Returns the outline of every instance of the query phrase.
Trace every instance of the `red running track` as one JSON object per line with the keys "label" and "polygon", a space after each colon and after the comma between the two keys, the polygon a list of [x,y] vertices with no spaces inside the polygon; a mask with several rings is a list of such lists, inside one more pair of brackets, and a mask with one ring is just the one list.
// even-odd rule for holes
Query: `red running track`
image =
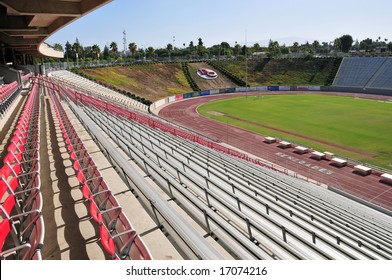
{"label": "red running track", "polygon": [[[225,124],[209,119],[198,114],[197,107],[206,102],[245,95],[246,93],[232,93],[234,94],[213,95],[197,98],[187,99],[169,104],[164,107],[158,112],[159,116],[169,121],[173,122],[219,142],[228,144],[243,151],[264,159],[306,177],[326,185],[332,186],[371,203],[392,211],[392,186],[380,182],[380,177],[373,174],[366,176],[362,176],[353,172],[352,165],[340,168],[330,165],[330,161],[324,160],[319,161],[311,158],[309,153],[301,155],[294,152],[294,148],[283,149],[278,147],[278,144],[268,144],[263,142],[264,136],[250,131]],[[388,99],[388,97],[370,95],[368,96],[360,95],[360,97],[367,97],[381,99]],[[277,93],[266,92],[257,93],[251,92],[246,94],[277,94]],[[324,93],[327,94],[333,94],[342,95],[342,93]],[[357,96],[357,94],[344,94],[347,95]]]}

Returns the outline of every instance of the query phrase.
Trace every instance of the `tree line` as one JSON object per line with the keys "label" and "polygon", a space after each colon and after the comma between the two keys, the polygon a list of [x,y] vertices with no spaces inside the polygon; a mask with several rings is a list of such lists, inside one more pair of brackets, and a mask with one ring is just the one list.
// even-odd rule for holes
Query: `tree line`
{"label": "tree line", "polygon": [[387,38],[383,39],[379,37],[375,40],[368,38],[361,41],[356,40],[354,41],[351,35],[344,35],[330,42],[320,42],[316,40],[311,43],[308,42],[304,43],[295,42],[290,45],[281,44],[277,41],[270,40],[267,46],[262,46],[256,42],[251,47],[240,44],[236,42],[232,46],[228,42],[224,42],[208,47],[205,46],[202,38],[199,38],[195,44],[192,40],[188,45],[184,43],[181,47],[175,47],[170,42],[163,48],[155,48],[151,46],[145,48],[141,48],[134,42],[129,43],[126,50],[120,51],[116,42],[112,42],[101,49],[99,45],[95,44],[91,46],[82,46],[77,37],[73,44],[67,41],[64,46],[58,43],[53,46],[53,48],[64,52],[64,60],[72,61],[76,62],[81,61],[92,61],[101,60],[125,62],[131,60],[153,60],[157,58],[165,58],[169,60],[179,57],[191,59],[216,58],[227,58],[253,56],[257,55],[266,56],[272,58],[277,58],[296,54],[314,56],[333,56],[340,53],[357,52],[361,52],[370,55],[377,53],[392,53],[392,43]]}

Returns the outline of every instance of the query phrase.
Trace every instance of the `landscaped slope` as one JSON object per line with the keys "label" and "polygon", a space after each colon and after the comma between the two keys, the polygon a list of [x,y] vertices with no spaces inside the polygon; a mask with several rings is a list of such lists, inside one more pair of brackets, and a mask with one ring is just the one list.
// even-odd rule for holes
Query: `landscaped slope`
{"label": "landscaped slope", "polygon": [[163,64],[160,63],[156,64],[143,64],[124,67],[122,66],[85,69],[79,71],[90,78],[109,86],[114,86],[116,89],[128,92],[144,98],[148,100],[155,101],[171,95],[183,93],[192,92],[192,90],[187,81],[182,70],[180,63],[167,63]]}
{"label": "landscaped slope", "polygon": [[[146,63],[127,66],[104,67],[85,69],[76,69],[78,73],[107,86],[112,87],[116,90],[136,96],[138,100],[143,99],[153,102],[168,96],[185,93],[194,91],[188,82],[183,70],[183,65],[179,62],[171,63]],[[340,64],[341,59],[309,59],[277,59],[273,60],[267,59],[242,61],[238,60],[232,61],[214,61],[210,63],[229,73],[234,80],[244,83],[247,72],[248,85],[330,85]],[[240,83],[236,84],[234,81],[206,62],[191,62],[187,63],[190,76],[200,90],[227,88],[240,86]],[[196,73],[199,68],[208,68],[218,73],[218,78],[214,80],[206,80],[199,77]]]}
{"label": "landscaped slope", "polygon": [[[212,67],[205,62],[196,62],[194,63],[188,63],[190,74],[193,79],[202,91],[203,90],[216,89],[227,88],[236,87],[236,85],[232,82],[225,76],[217,70]],[[218,74],[218,78],[211,80],[205,79],[201,77],[197,74],[197,71],[201,68],[205,68],[210,69],[214,71]]]}
{"label": "landscaped slope", "polygon": [[341,59],[330,58],[320,59],[322,58],[309,59],[305,58],[303,59],[272,59],[250,60],[247,61],[247,66],[245,61],[223,61],[217,62],[232,73],[245,80],[247,72],[247,75],[248,84],[253,85],[329,85],[331,84],[340,64]]}

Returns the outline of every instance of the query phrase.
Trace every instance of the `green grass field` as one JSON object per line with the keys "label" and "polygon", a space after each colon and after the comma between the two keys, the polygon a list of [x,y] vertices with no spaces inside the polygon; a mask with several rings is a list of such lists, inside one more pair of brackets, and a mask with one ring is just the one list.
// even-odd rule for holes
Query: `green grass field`
{"label": "green grass field", "polygon": [[[214,119],[266,135],[288,140],[311,147],[316,150],[333,152],[350,158],[369,163],[385,168],[392,169],[392,103],[373,100],[339,96],[297,94],[299,95],[274,95],[252,96],[228,99],[208,103],[199,107],[199,113],[210,118]],[[272,129],[259,126],[263,125],[287,131],[287,134]],[[325,141],[332,144],[324,144],[305,138],[310,137],[321,141]],[[289,133],[299,134],[304,137],[293,136]],[[234,120],[230,116],[242,119]],[[249,123],[249,121],[255,123],[259,125]],[[356,151],[348,151],[352,148]],[[337,145],[342,147],[335,147]]]}

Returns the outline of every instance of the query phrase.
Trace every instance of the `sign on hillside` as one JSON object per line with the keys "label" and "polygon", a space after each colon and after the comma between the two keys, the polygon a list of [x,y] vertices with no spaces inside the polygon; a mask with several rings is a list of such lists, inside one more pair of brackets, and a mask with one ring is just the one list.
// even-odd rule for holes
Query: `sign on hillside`
{"label": "sign on hillside", "polygon": [[215,71],[205,68],[202,68],[198,70],[197,73],[199,76],[205,79],[211,79],[209,80],[216,79],[218,75],[217,74]]}

